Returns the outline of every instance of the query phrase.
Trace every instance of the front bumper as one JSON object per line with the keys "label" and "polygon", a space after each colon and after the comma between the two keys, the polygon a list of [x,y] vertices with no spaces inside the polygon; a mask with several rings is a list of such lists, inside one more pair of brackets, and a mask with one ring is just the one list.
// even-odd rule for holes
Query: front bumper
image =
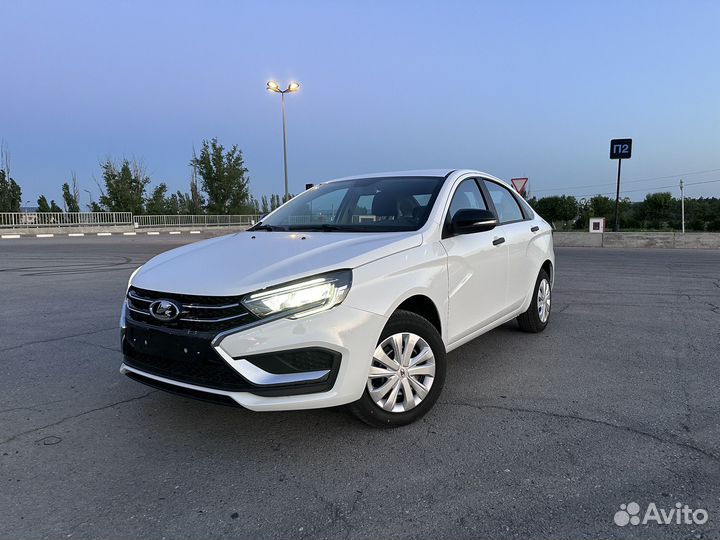
{"label": "front bumper", "polygon": [[[295,320],[281,319],[215,336],[177,335],[159,328],[144,329],[128,320],[123,335],[123,349],[125,357],[121,372],[141,382],[194,397],[231,404],[235,403],[252,410],[288,410],[336,406],[359,400],[364,390],[372,355],[387,318],[341,304],[333,309]],[[163,362],[143,362],[144,352],[136,339],[144,340],[144,331],[150,331],[151,341],[161,340]],[[181,363],[184,367],[179,372],[177,368]],[[282,364],[291,366],[283,369]]]}

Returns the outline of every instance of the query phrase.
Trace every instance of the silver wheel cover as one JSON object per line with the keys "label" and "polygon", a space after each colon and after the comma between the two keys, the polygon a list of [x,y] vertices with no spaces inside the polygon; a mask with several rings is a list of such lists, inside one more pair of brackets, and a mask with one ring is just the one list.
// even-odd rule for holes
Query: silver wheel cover
{"label": "silver wheel cover", "polygon": [[376,348],[368,376],[367,387],[371,399],[382,409],[389,412],[400,413],[409,411],[419,405],[428,394],[433,383],[435,374],[435,361],[433,352],[428,343],[421,337],[412,333],[397,333],[384,339]]}
{"label": "silver wheel cover", "polygon": [[551,289],[547,279],[543,279],[539,284],[537,296],[537,306],[539,319],[543,324],[546,323],[549,317],[551,308]]}

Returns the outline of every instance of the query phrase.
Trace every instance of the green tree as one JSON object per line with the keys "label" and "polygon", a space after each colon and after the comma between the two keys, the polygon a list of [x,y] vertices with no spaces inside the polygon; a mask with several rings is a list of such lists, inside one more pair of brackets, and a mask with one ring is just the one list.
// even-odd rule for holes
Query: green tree
{"label": "green tree", "polygon": [[666,192],[654,193],[646,195],[645,199],[640,206],[640,214],[645,228],[663,228],[668,226],[672,218],[672,214],[673,198],[671,193]]}
{"label": "green tree", "polygon": [[249,213],[253,214],[255,215],[260,214],[260,204],[259,202],[254,196],[250,195],[250,198],[248,206]]}
{"label": "green tree", "polygon": [[194,156],[191,163],[202,180],[202,189],[207,195],[207,212],[213,214],[239,214],[246,210],[249,202],[249,179],[246,175],[249,169],[245,168],[241,150],[234,144],[227,152],[216,137],[209,141],[203,140],[200,156]]}
{"label": "green tree", "polygon": [[[621,229],[626,228],[640,228],[641,224],[637,218],[637,214],[634,203],[627,197],[619,200],[619,225]],[[612,222],[614,224],[614,211],[613,209]]]}
{"label": "green tree", "polygon": [[19,185],[8,174],[6,170],[0,169],[0,211],[5,212],[19,212],[22,200],[22,191]]}
{"label": "green tree", "polygon": [[156,187],[155,187],[147,201],[146,200],[145,211],[148,214],[160,215],[164,214],[177,213],[168,211],[168,199],[166,196],[167,190],[167,186],[165,183],[161,183]]}
{"label": "green tree", "polygon": [[703,197],[695,198],[689,198],[685,197],[685,208],[686,226],[689,226],[692,230],[704,231],[706,227],[710,228],[715,226],[714,221],[720,219],[720,199],[714,197],[710,198]]}
{"label": "green tree", "polygon": [[[642,202],[633,202],[627,197],[619,200],[619,221],[620,229],[661,229],[665,228],[680,230],[682,226],[681,217],[681,201],[668,192],[647,194]],[[695,231],[711,230],[720,228],[720,198],[695,198],[685,197],[685,222],[686,230]],[[579,205],[579,216],[574,223],[577,229],[587,229],[589,218],[605,217],[609,227],[613,227],[615,216],[615,199],[603,195],[597,195],[587,199],[581,199]],[[527,202],[547,219],[557,217],[558,198],[546,198],[538,200],[534,197]]]}
{"label": "green tree", "polygon": [[[192,191],[189,193],[185,193],[178,191],[169,197],[168,201],[169,213],[175,213],[189,215],[200,215],[204,213],[204,200],[202,196],[198,197],[197,191],[194,197]],[[175,208],[175,212],[171,210]]]}
{"label": "green tree", "polygon": [[[178,214],[196,214],[192,210],[192,199],[190,194],[184,193],[178,191],[176,194],[178,209]],[[202,208],[200,208],[200,212],[196,213],[202,213]]]}
{"label": "green tree", "polygon": [[51,211],[50,205],[49,204],[45,196],[43,195],[42,195],[38,198],[37,203],[37,212],[42,213],[46,213]]}
{"label": "green tree", "polygon": [[563,196],[555,196],[545,197],[537,200],[532,199],[534,209],[546,220],[554,224],[561,221],[564,225],[576,218],[578,214],[578,203],[574,196],[561,195]]}
{"label": "green tree", "polygon": [[[181,194],[178,190],[178,201],[180,212],[189,215],[198,215],[203,214],[206,202],[198,186],[198,171],[194,161],[191,163],[192,173],[190,183],[190,194]],[[195,152],[193,147],[193,158],[196,158]]]}
{"label": "green tree", "polygon": [[707,230],[709,231],[716,232],[720,232],[720,217],[719,217],[710,221],[707,225]]}
{"label": "green tree", "polygon": [[0,140],[0,211],[7,212],[19,212],[22,201],[22,192],[20,187],[11,176],[10,166],[11,158],[6,143]]}
{"label": "green tree", "polygon": [[[606,225],[611,228],[614,224],[615,218],[615,200],[605,195],[597,195],[590,198],[588,205],[588,217],[602,217],[606,218]],[[620,199],[618,207],[619,215],[619,224],[621,228],[630,227],[637,227],[641,226],[637,222],[634,204],[627,198]]]}
{"label": "green tree", "polygon": [[262,214],[266,214],[270,212],[270,208],[267,196],[266,195],[262,195],[261,200],[261,212]]}
{"label": "green tree", "polygon": [[108,158],[102,165],[105,190],[100,197],[100,205],[106,210],[113,212],[131,212],[135,214],[142,214],[144,209],[144,203],[146,187],[150,182],[150,178],[146,175],[144,166],[140,163],[125,159],[118,165]]}
{"label": "green tree", "polygon": [[184,196],[179,190],[177,192],[170,195],[166,200],[166,210],[167,214],[174,215],[182,214],[180,204],[180,196]]}
{"label": "green tree", "polygon": [[594,218],[603,217],[609,221],[614,218],[615,204],[614,200],[604,195],[597,195],[590,198],[589,203],[589,207],[590,217],[596,217]]}
{"label": "green tree", "polygon": [[281,205],[281,200],[280,195],[276,194],[271,194],[270,201],[270,210],[273,211]]}
{"label": "green tree", "polygon": [[58,213],[62,213],[63,212],[62,208],[59,207],[54,200],[51,200],[50,205],[50,212]]}
{"label": "green tree", "polygon": [[75,174],[72,172],[72,189],[67,182],[62,185],[62,194],[65,207],[68,212],[80,212],[79,197],[79,190],[77,180]]}

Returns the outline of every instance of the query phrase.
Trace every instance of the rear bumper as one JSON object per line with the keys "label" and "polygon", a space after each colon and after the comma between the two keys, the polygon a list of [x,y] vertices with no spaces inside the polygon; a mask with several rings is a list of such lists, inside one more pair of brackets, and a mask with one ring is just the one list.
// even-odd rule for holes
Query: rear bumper
{"label": "rear bumper", "polygon": [[[144,362],[130,342],[142,333],[133,333],[136,325],[128,324],[122,342],[125,360],[119,371],[138,381],[166,390],[214,402],[235,403],[252,410],[288,410],[336,406],[359,400],[365,387],[372,354],[387,318],[346,306],[341,305],[328,311],[295,320],[281,319],[231,333],[226,332],[211,339],[205,337],[199,342],[196,335],[186,344],[180,337],[152,328],[167,343],[162,347],[163,363]],[[172,369],[172,361],[186,366],[188,370],[179,372]],[[207,363],[201,363],[201,357],[212,361],[208,375]]]}

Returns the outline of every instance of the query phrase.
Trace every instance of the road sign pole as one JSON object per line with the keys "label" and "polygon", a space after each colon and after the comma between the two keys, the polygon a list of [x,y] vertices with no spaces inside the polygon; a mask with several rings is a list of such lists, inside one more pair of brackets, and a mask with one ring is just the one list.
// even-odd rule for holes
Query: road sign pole
{"label": "road sign pole", "polygon": [[628,139],[612,139],[610,142],[610,159],[618,159],[617,187],[616,190],[615,215],[615,221],[613,231],[618,232],[619,230],[619,199],[621,175],[621,165],[622,159],[630,159],[632,155],[632,139],[626,138]]}
{"label": "road sign pole", "polygon": [[617,187],[616,190],[615,215],[615,221],[613,231],[618,232],[619,230],[619,199],[620,187],[621,169],[621,165],[622,159],[618,159]]}
{"label": "road sign pole", "polygon": [[681,202],[681,215],[682,229],[682,233],[685,234],[685,217],[684,194],[684,184],[682,179],[680,180]]}

